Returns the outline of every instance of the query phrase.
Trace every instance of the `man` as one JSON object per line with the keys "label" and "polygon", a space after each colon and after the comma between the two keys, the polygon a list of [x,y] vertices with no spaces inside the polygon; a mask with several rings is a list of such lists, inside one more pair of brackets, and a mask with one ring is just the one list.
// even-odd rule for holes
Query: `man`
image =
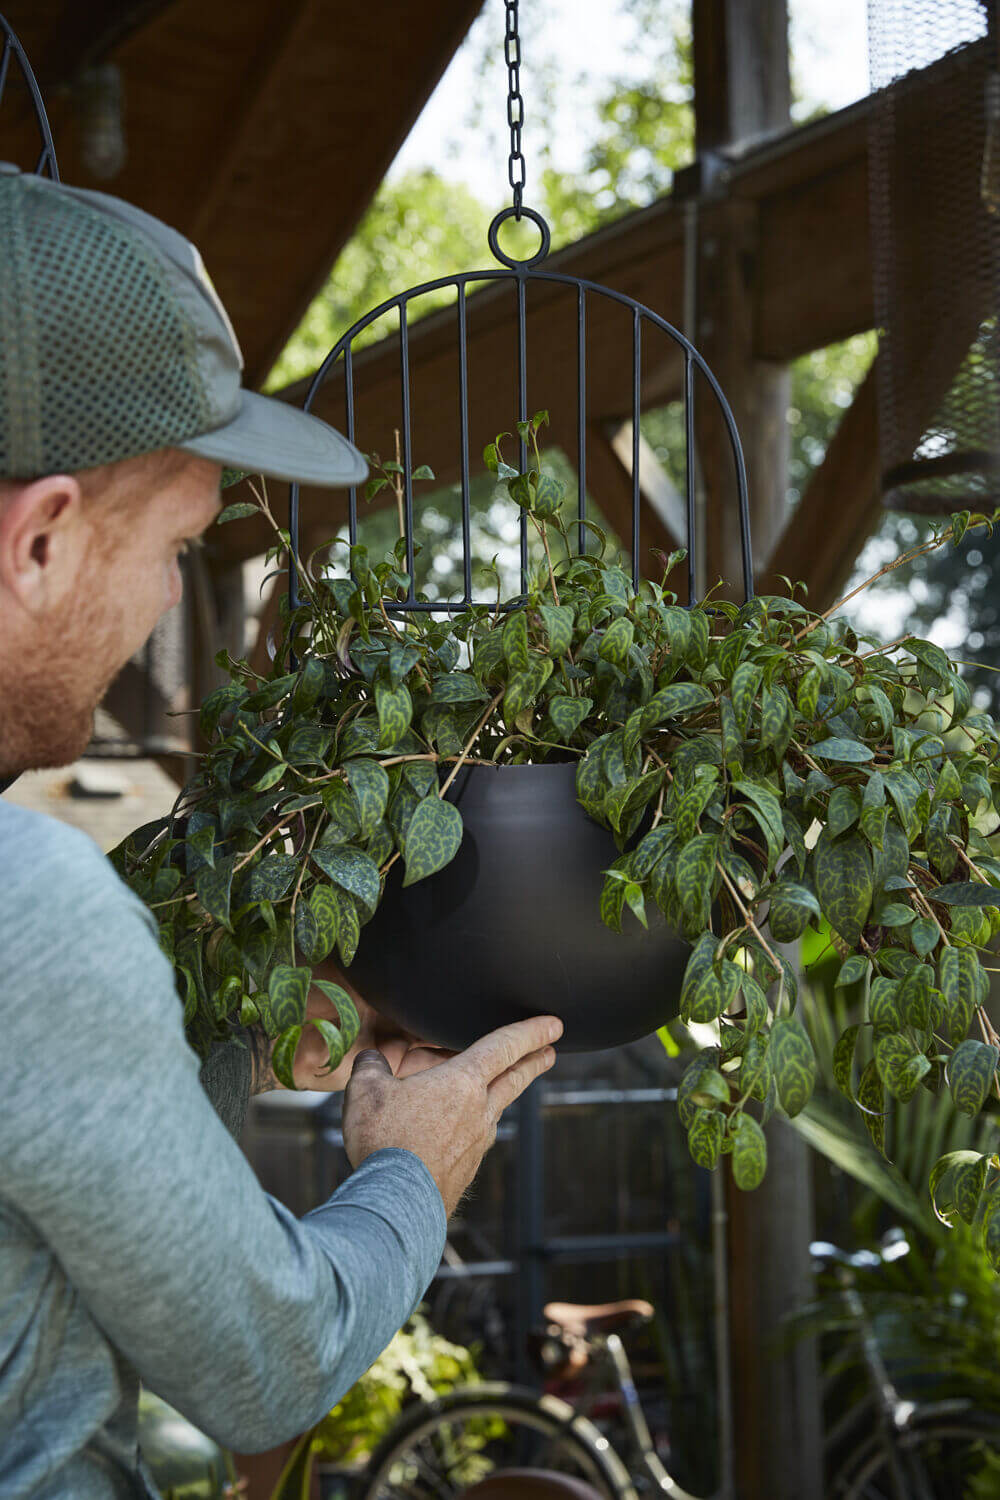
{"label": "man", "polygon": [[[451,1060],[395,1045],[356,1056],[346,1095],[343,1136],[355,1172],[330,1200],[299,1221],[265,1195],[201,1088],[197,1059],[185,1043],[172,972],[155,941],[152,920],[87,837],[46,818],[0,802],[0,1015],[0,1496],[93,1500],[155,1494],[136,1449],[136,1397],[140,1379],[222,1443],[246,1452],[270,1447],[316,1421],[362,1373],[417,1304],[439,1262],[447,1218],[493,1139],[499,1114],[552,1062],[560,1022],[543,1017],[502,1029]],[[240,389],[241,359],[233,332],[192,246],[165,226],[119,201],[0,168],[0,782],[26,768],[69,763],[87,744],[94,708],[114,676],[181,594],[177,555],[217,514],[222,464],[316,484],[352,484],[365,476],[360,455],[322,422]]]}

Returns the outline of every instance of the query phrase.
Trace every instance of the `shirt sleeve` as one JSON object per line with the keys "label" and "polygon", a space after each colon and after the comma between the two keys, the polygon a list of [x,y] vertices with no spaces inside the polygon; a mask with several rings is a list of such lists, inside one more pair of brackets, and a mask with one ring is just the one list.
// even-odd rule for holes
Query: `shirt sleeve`
{"label": "shirt sleeve", "polygon": [[324,1204],[299,1220],[264,1192],[200,1085],[198,1060],[186,1043],[171,968],[152,935],[149,915],[86,837],[53,823],[12,874],[0,875],[0,933],[5,958],[0,993],[5,1039],[0,1058],[0,1153],[3,1159],[2,1191],[48,1243],[105,1336],[133,1363],[145,1383],[221,1443],[245,1452],[265,1449],[305,1429],[330,1409],[373,1361],[414,1309],[438,1266],[446,1228],[443,1204],[433,1178],[416,1155],[396,1149],[376,1153]]}

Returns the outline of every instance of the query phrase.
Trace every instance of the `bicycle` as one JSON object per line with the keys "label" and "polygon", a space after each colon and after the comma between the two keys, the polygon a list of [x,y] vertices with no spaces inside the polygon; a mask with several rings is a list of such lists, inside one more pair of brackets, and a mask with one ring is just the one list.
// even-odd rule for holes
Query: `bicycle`
{"label": "bicycle", "polygon": [[[361,1474],[343,1471],[325,1492],[330,1500],[456,1500],[480,1481],[509,1469],[540,1470],[585,1481],[602,1500],[635,1500],[654,1493],[672,1500],[697,1500],[670,1475],[657,1453],[636,1388],[622,1335],[641,1326],[654,1315],[649,1303],[632,1301],[594,1306],[550,1303],[545,1309],[546,1327],[535,1350],[547,1370],[589,1369],[603,1390],[616,1392],[625,1431],[623,1453],[617,1452],[595,1422],[556,1396],[502,1383],[476,1385],[408,1408],[373,1453]],[[859,1342],[868,1390],[833,1427],[826,1442],[829,1454],[846,1449],[825,1489],[829,1500],[956,1500],[995,1496],[994,1479],[1000,1476],[1000,1419],[960,1399],[924,1402],[904,1399],[890,1377],[874,1327],[854,1284],[854,1272],[880,1262],[872,1251],[852,1255],[819,1241],[812,1246],[817,1270],[838,1266],[842,1300]],[[976,1476],[985,1474],[984,1488],[976,1488]]]}
{"label": "bicycle", "polygon": [[595,1422],[558,1396],[500,1382],[478,1384],[408,1408],[373,1453],[362,1473],[327,1475],[326,1495],[342,1500],[452,1500],[488,1476],[511,1468],[540,1470],[585,1481],[602,1500],[639,1500],[640,1495],[656,1493],[670,1500],[698,1500],[673,1479],[659,1458],[643,1411],[621,1335],[639,1328],[653,1318],[653,1306],[639,1300],[591,1306],[553,1303],[545,1307],[546,1330],[535,1340],[535,1356],[550,1375],[565,1369],[578,1374],[590,1366],[597,1386],[616,1391],[627,1438],[626,1459],[617,1452]]}
{"label": "bicycle", "polygon": [[[1000,1417],[976,1410],[970,1401],[957,1398],[933,1401],[909,1400],[900,1393],[887,1367],[875,1326],[856,1287],[856,1272],[876,1269],[910,1250],[905,1238],[892,1238],[880,1252],[864,1251],[850,1254],[827,1242],[814,1242],[810,1248],[817,1273],[837,1268],[840,1296],[857,1335],[868,1388],[866,1396],[853,1404],[827,1434],[827,1449],[835,1453],[849,1449],[827,1486],[828,1500],[958,1500],[964,1496],[995,1495],[1000,1489]],[[975,1488],[976,1475],[984,1475],[989,1488]],[[859,1428],[866,1435],[855,1441],[853,1435]]]}

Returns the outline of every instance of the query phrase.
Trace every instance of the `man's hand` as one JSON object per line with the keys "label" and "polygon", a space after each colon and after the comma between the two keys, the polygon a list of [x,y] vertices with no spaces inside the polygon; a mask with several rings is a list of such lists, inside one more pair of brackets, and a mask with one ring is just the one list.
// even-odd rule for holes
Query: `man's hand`
{"label": "man's hand", "polygon": [[499,1028],[455,1056],[415,1047],[406,1052],[396,1075],[383,1051],[365,1050],[357,1056],[345,1096],[343,1119],[344,1148],[354,1168],[373,1152],[389,1147],[405,1148],[421,1158],[435,1179],[449,1216],[473,1178],[485,1153],[494,1142],[500,1114],[556,1060],[552,1044],[562,1033],[562,1024],[556,1017],[538,1017]]}

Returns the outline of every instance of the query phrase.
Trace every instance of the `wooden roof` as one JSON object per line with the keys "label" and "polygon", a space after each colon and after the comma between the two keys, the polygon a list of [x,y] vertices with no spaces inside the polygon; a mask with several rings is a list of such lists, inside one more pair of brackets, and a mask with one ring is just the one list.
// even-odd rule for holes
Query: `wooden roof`
{"label": "wooden roof", "polygon": [[[168,222],[196,242],[241,339],[249,384],[260,383],[315,294],[475,16],[483,0],[425,0],[416,26],[411,8],[392,0],[367,0],[363,5],[331,4],[328,0],[64,0],[0,0],[4,13],[25,47],[47,101],[62,178],[121,196]],[[91,177],[83,166],[76,84],[82,67],[112,61],[121,68],[127,161],[109,182]],[[13,72],[0,115],[0,156],[32,166],[39,153],[26,93]]]}

